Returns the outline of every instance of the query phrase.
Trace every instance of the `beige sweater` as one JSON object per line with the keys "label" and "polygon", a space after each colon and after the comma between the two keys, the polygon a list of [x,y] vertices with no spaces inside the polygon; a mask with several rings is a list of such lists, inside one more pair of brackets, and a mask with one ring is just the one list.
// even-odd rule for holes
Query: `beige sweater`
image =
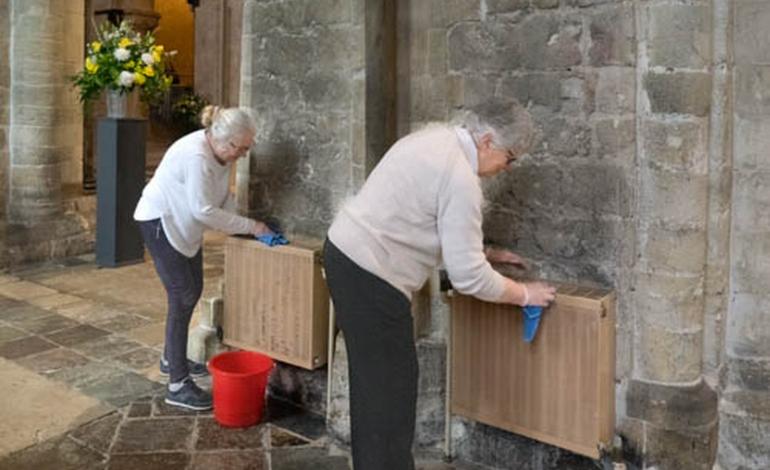
{"label": "beige sweater", "polygon": [[481,209],[483,198],[478,177],[469,163],[470,158],[463,149],[454,128],[446,126],[433,126],[400,139],[385,155],[370,175],[358,194],[344,205],[329,230],[329,240],[359,266],[383,279],[404,293],[408,298],[425,283],[431,272],[443,262],[454,288],[460,292],[488,301],[498,301],[504,292],[504,278],[493,270],[483,254],[482,216]]}

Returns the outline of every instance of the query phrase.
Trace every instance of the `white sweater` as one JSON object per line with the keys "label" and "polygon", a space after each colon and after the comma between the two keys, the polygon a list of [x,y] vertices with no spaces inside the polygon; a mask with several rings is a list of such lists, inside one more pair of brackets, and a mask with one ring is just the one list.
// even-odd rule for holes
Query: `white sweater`
{"label": "white sweater", "polygon": [[250,219],[235,214],[235,200],[229,192],[229,179],[230,165],[221,165],[215,158],[203,130],[184,136],[169,147],[150,182],[146,185],[134,213],[134,220],[145,221],[160,218],[166,235],[171,245],[186,257],[193,257],[201,247],[204,229],[209,228],[230,234],[249,233],[254,225]]}
{"label": "white sweater", "polygon": [[505,288],[504,278],[491,267],[483,253],[482,216],[481,209],[483,198],[479,180],[471,165],[472,156],[466,153],[455,129],[447,126],[433,126],[400,139],[385,155],[372,172],[357,195],[343,206],[329,230],[329,240],[359,266],[388,282],[410,298],[413,292],[421,288],[434,269],[443,261],[454,288],[460,292],[488,301],[499,301]]}

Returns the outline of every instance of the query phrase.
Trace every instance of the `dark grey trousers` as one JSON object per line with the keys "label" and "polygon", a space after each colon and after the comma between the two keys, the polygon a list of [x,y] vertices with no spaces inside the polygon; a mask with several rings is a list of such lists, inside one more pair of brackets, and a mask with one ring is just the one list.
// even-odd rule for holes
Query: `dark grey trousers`
{"label": "dark grey trousers", "polygon": [[164,356],[169,363],[170,373],[169,381],[173,383],[181,381],[189,375],[187,360],[187,345],[189,324],[195,307],[202,294],[203,284],[202,250],[198,251],[194,257],[189,258],[178,252],[169,242],[164,232],[160,219],[138,222],[145,243],[153,259],[155,267],[167,293],[168,307],[165,337]]}
{"label": "dark grey trousers", "polygon": [[414,470],[412,447],[415,429],[418,369],[410,302],[401,292],[380,278],[360,268],[327,239],[324,250],[324,267],[339,326],[344,335],[348,355],[349,371],[352,453],[355,470]]}

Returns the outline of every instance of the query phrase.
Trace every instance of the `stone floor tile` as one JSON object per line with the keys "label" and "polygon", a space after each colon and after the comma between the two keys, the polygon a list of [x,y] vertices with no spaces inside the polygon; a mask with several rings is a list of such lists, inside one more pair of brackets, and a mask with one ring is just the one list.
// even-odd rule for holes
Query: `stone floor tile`
{"label": "stone floor tile", "polygon": [[107,335],[94,340],[84,342],[73,345],[72,348],[89,357],[99,360],[110,358],[114,356],[126,353],[144,347],[139,343],[131,340],[123,336],[117,335]]}
{"label": "stone floor tile", "polygon": [[106,454],[115,437],[117,428],[123,419],[123,416],[118,410],[103,417],[99,418],[76,429],[70,433],[70,436],[79,442],[99,452]]}
{"label": "stone floor tile", "polygon": [[34,354],[49,350],[57,347],[56,345],[37,336],[31,336],[22,338],[10,341],[0,344],[0,357],[8,359],[17,359]]}
{"label": "stone floor tile", "polygon": [[34,315],[30,317],[18,319],[10,322],[13,326],[29,332],[43,335],[70,328],[80,325],[78,322],[64,316],[49,313],[47,316],[38,316]]}
{"label": "stone floor tile", "polygon": [[0,311],[4,311],[15,306],[24,303],[21,301],[17,300],[1,295],[0,296]]}
{"label": "stone floor tile", "polygon": [[226,428],[221,426],[212,418],[206,418],[200,417],[197,424],[198,428],[195,450],[232,449],[257,449],[265,447],[265,433],[268,429],[263,425],[257,425],[246,428]]}
{"label": "stone floor tile", "polygon": [[161,354],[159,350],[146,347],[142,347],[121,355],[113,357],[114,361],[124,365],[129,368],[141,371],[153,367],[159,367],[159,362]]}
{"label": "stone floor tile", "polygon": [[25,357],[17,360],[17,363],[31,370],[43,375],[50,375],[62,369],[76,367],[86,365],[91,360],[67,348],[56,348],[41,353]]}
{"label": "stone floor tile", "polygon": [[161,389],[163,385],[149,380],[142,376],[132,372],[128,372],[118,375],[112,375],[104,377],[79,388],[84,394],[91,396],[115,406],[123,406],[140,396],[149,395],[156,392]]}
{"label": "stone floor tile", "polygon": [[309,445],[310,441],[304,437],[296,434],[274,425],[270,425],[270,438],[269,440],[271,448],[288,447],[307,445]]}
{"label": "stone floor tile", "polygon": [[11,326],[1,325],[0,328],[0,343],[16,339],[27,336],[30,334],[18,329]]}
{"label": "stone floor tile", "polygon": [[274,449],[270,451],[271,465],[271,470],[350,470],[347,457],[341,456],[329,456],[327,450],[320,448],[305,447],[301,448],[288,448]]}
{"label": "stone floor tile", "polygon": [[84,365],[60,370],[50,375],[53,379],[67,384],[74,388],[79,389],[89,387],[95,384],[102,383],[110,378],[126,374],[126,371],[113,364],[94,361],[92,361]]}
{"label": "stone floor tile", "polygon": [[43,309],[50,310],[62,307],[84,301],[81,297],[60,293],[52,295],[34,298],[28,300],[29,303]]}
{"label": "stone floor tile", "polygon": [[93,326],[116,333],[120,333],[129,330],[145,326],[153,322],[141,316],[130,314],[119,314],[111,318],[94,322]]}
{"label": "stone floor tile", "polygon": [[0,468],[5,469],[64,470],[97,470],[105,468],[105,457],[95,451],[77,443],[67,437],[59,437],[20,451],[0,460]]}
{"label": "stone floor tile", "polygon": [[63,346],[70,347],[79,343],[96,339],[110,334],[109,332],[92,326],[84,324],[63,330],[50,334],[45,335],[47,339]]}
{"label": "stone floor tile", "polygon": [[188,470],[269,470],[269,465],[264,451],[213,451],[215,452],[196,453],[192,454],[192,459]]}
{"label": "stone floor tile", "polygon": [[20,279],[19,278],[15,276],[3,274],[4,275],[0,275],[0,284],[4,284],[12,282],[16,282]]}
{"label": "stone floor tile", "polygon": [[165,452],[163,453],[137,454],[131,454],[111,455],[109,461],[108,470],[186,470],[191,457],[187,454],[182,452]]}
{"label": "stone floor tile", "polygon": [[53,308],[59,314],[84,323],[90,323],[111,318],[121,313],[115,311],[113,307],[88,300],[83,301]]}
{"label": "stone floor tile", "polygon": [[23,281],[12,282],[0,284],[0,295],[19,300],[23,300],[51,295],[59,293],[56,290],[43,286],[39,284],[22,280]]}
{"label": "stone floor tile", "polygon": [[187,450],[188,442],[193,430],[194,418],[162,418],[160,419],[146,419],[126,420],[120,428],[114,445],[111,451],[113,453],[126,453],[147,452],[165,450]]}
{"label": "stone floor tile", "polygon": [[165,337],[165,322],[157,322],[159,323],[154,323],[125,332],[124,334],[128,337],[150,347],[160,346],[164,343]]}
{"label": "stone floor tile", "polygon": [[266,412],[266,420],[272,424],[289,430],[299,435],[307,437],[312,440],[318,439],[326,433],[326,426],[324,417],[315,413],[311,413],[281,399],[272,396],[268,396]]}
{"label": "stone floor tile", "polygon": [[137,402],[139,401],[131,403],[126,413],[127,418],[146,418],[151,416],[152,412],[152,402]]}
{"label": "stone floor tile", "polygon": [[0,320],[1,320],[11,323],[29,320],[35,318],[39,318],[51,315],[51,312],[21,301],[11,300],[12,301],[4,302],[4,306],[0,306]]}

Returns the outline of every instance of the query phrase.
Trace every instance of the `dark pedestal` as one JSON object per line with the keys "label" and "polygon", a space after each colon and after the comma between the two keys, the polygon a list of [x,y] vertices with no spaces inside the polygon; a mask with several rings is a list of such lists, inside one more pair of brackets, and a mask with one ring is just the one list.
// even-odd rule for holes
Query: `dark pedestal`
{"label": "dark pedestal", "polygon": [[137,224],[133,219],[133,213],[145,184],[145,153],[147,133],[147,121],[143,119],[121,118],[104,118],[99,120],[97,130],[97,207],[96,260],[97,266],[112,267],[143,261],[144,250],[141,235]]}

